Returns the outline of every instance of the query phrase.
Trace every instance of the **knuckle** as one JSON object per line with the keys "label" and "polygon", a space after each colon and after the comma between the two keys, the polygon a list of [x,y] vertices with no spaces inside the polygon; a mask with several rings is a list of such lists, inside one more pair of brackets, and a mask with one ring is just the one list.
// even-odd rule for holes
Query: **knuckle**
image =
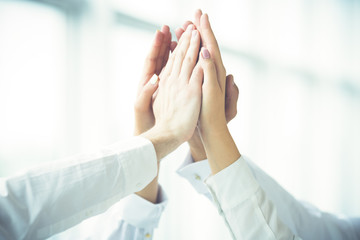
{"label": "knuckle", "polygon": [[189,65],[193,63],[194,61],[194,60],[193,56],[189,55],[185,58],[185,63],[189,64]]}
{"label": "knuckle", "polygon": [[176,58],[179,58],[183,59],[185,56],[185,51],[182,49],[181,48],[177,54]]}

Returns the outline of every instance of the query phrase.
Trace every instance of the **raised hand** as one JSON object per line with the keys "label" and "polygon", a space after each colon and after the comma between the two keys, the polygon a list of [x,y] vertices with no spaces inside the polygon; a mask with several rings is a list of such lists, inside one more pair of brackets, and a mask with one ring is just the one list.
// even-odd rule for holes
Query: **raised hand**
{"label": "raised hand", "polygon": [[[225,99],[225,115],[227,123],[231,121],[235,117],[237,113],[237,103],[239,92],[238,88],[235,83],[232,75],[228,75],[226,78]],[[191,154],[195,162],[203,160],[207,158],[205,150],[198,130],[195,130],[194,134],[188,142],[190,149]],[[190,21],[186,21],[181,28],[176,29],[175,34],[178,40],[179,40],[187,27],[191,24],[195,24],[196,28],[201,31],[200,21],[202,14],[201,10],[197,10],[195,13],[194,23]],[[213,40],[206,35],[205,42],[205,46],[207,42],[213,42]]]}
{"label": "raised hand", "polygon": [[168,59],[171,45],[171,34],[168,26],[164,25],[161,30],[156,32],[151,48],[149,53],[145,60],[144,66],[141,79],[139,83],[138,89],[137,96],[134,107],[135,117],[135,125],[134,134],[138,135],[148,130],[154,126],[155,122],[155,118],[153,113],[152,104],[152,97],[154,93],[158,87],[158,82],[156,76],[153,74],[159,75],[161,71],[166,64]]}
{"label": "raised hand", "polygon": [[155,127],[160,126],[166,127],[167,132],[177,138],[180,143],[189,139],[193,134],[199,115],[201,100],[201,94],[202,72],[199,67],[195,67],[199,51],[200,37],[198,31],[194,29],[194,25],[189,25],[186,31],[182,36],[175,50],[172,54],[168,62],[160,76],[159,88],[157,96],[154,102],[154,111],[156,122]]}
{"label": "raised hand", "polygon": [[202,104],[199,122],[199,130],[209,162],[211,169],[214,174],[220,171],[235,162],[240,156],[240,154],[228,130],[227,125],[225,109],[226,89],[226,71],[222,62],[220,51],[216,40],[212,30],[210,24],[207,14],[203,14],[200,18],[200,30],[204,46],[201,51],[200,63],[204,72],[204,82],[202,86]]}
{"label": "raised hand", "polygon": [[203,77],[202,70],[196,63],[198,56],[200,41],[200,36],[198,31],[194,30],[194,26],[190,25],[184,33],[162,72],[160,74],[159,86],[156,98],[153,104],[153,108],[156,121],[155,126],[143,135],[152,141],[157,151],[158,159],[160,159],[176,148],[182,143],[191,137],[195,129],[199,116],[201,101],[201,88]]}
{"label": "raised hand", "polygon": [[[165,25],[161,30],[156,32],[150,51],[146,57],[141,79],[138,88],[137,96],[134,107],[135,119],[135,125],[134,134],[139,135],[153,127],[155,123],[155,119],[152,107],[152,98],[154,93],[158,87],[157,75],[159,75],[161,71],[168,61],[169,53],[172,44],[171,39],[171,35],[169,27]],[[143,189],[135,194],[145,199],[156,204],[158,193],[158,175],[157,177]],[[159,169],[159,162],[158,167]]]}

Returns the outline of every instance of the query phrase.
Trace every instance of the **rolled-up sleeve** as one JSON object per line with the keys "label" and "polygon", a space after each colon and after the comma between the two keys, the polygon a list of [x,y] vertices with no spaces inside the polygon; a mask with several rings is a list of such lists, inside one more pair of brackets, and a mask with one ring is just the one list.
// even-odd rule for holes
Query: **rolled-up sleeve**
{"label": "rolled-up sleeve", "polygon": [[66,159],[50,163],[10,178],[0,179],[0,238],[9,239],[43,239],[77,224],[85,219],[103,212],[122,198],[145,187],[157,175],[157,161],[155,149],[149,140],[139,137],[135,137],[126,142],[114,144],[92,154],[83,154]]}

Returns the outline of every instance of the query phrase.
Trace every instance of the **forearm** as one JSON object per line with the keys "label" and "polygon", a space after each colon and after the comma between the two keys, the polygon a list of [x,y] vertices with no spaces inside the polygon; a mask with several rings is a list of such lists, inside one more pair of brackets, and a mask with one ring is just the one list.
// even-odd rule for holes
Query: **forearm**
{"label": "forearm", "polygon": [[197,128],[194,133],[192,138],[188,141],[188,143],[190,150],[191,155],[195,163],[196,162],[201,161],[206,159],[207,158],[204,146]]}
{"label": "forearm", "polygon": [[[145,188],[138,192],[136,192],[137,195],[148,201],[153,203],[157,203],[158,201],[158,192],[159,188],[158,181],[158,176],[156,176],[153,181],[148,184]],[[158,173],[159,171],[159,163],[158,165]]]}
{"label": "forearm", "polygon": [[214,131],[203,131],[201,134],[203,140],[204,146],[209,162],[210,167],[213,174],[217,173],[229,166],[233,163],[240,158],[240,154],[232,137],[226,125],[223,129]]}
{"label": "forearm", "polygon": [[[15,239],[25,236],[32,239],[46,238],[73,226],[86,219],[107,210],[110,206],[129,194],[144,188],[156,175],[156,158],[154,148],[148,140],[134,137],[134,140],[109,146],[96,153],[79,155],[62,161],[57,161],[29,171],[23,174],[2,181],[0,189],[0,206],[1,210],[0,225],[0,236],[10,236]],[[11,223],[15,222],[16,226]]]}
{"label": "forearm", "polygon": [[155,127],[144,133],[141,136],[151,141],[155,149],[158,161],[160,162],[160,160],[173,151],[184,141],[179,140],[174,134],[169,131],[165,130],[167,129],[162,129],[155,126]]}

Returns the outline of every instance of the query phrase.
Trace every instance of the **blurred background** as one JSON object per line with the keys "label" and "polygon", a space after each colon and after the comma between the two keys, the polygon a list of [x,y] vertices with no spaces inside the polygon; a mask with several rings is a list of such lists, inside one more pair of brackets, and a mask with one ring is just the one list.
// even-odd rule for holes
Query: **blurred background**
{"label": "blurred background", "polygon": [[[193,17],[194,10],[199,8],[208,13],[220,46],[227,72],[233,74],[240,91],[237,116],[229,125],[241,153],[249,157],[297,198],[310,202],[325,211],[350,216],[360,216],[360,0],[277,0],[273,1],[259,0],[156,0],[152,1],[138,0],[127,1],[123,0],[0,0],[0,177],[9,176],[22,169],[82,152],[90,152],[100,147],[133,136],[133,104],[143,63],[155,32],[164,23],[174,30]],[[153,239],[231,239],[217,211],[207,199],[196,194],[189,184],[175,173],[187,153],[186,143],[162,162],[160,181],[168,196],[169,202]]]}

